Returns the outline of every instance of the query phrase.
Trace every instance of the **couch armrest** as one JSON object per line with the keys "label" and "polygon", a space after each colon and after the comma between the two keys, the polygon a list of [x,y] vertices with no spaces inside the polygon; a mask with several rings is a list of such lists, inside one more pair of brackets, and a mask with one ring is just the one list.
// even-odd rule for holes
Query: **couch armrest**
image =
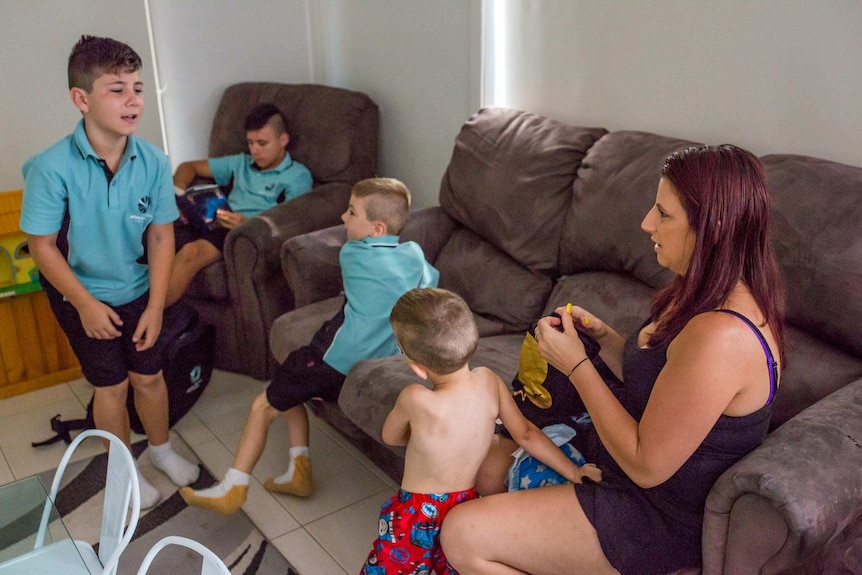
{"label": "couch armrest", "polygon": [[[320,230],[292,238],[283,245],[281,251],[281,266],[295,299],[295,307],[301,307],[339,294],[343,289],[339,261],[339,250],[346,241],[346,232],[342,225],[328,229]],[[457,225],[440,207],[431,207],[412,212],[405,228],[400,235],[400,242],[415,241],[421,245],[428,261],[433,264]]]}
{"label": "couch armrest", "polygon": [[281,266],[285,277],[295,298],[295,307],[299,308],[337,295],[342,292],[343,286],[339,261],[339,253],[342,246],[347,240],[346,229],[341,225],[297,236],[287,241],[283,246],[281,252]]}
{"label": "couch armrest", "polygon": [[819,401],[772,432],[760,446],[724,473],[717,481],[707,499],[703,533],[704,575],[724,573],[778,573],[816,561],[827,545],[862,518],[862,380],[857,380]]}
{"label": "couch armrest", "polygon": [[[269,350],[268,335],[273,320],[293,307],[293,297],[284,281],[280,259],[281,247],[286,240],[294,236],[340,223],[340,217],[348,204],[350,189],[348,184],[335,183],[321,185],[310,192],[292,200],[278,205],[247,221],[227,235],[224,250],[224,257],[231,303],[239,323],[238,330],[242,335],[246,350]],[[271,357],[266,352],[249,354],[248,372],[259,378],[266,378],[270,372]]]}
{"label": "couch armrest", "polygon": [[344,296],[340,295],[297,308],[286,313],[275,319],[270,331],[270,348],[273,356],[277,363],[283,363],[290,353],[311,342],[315,334],[327,320],[331,319],[341,308],[344,302]]}

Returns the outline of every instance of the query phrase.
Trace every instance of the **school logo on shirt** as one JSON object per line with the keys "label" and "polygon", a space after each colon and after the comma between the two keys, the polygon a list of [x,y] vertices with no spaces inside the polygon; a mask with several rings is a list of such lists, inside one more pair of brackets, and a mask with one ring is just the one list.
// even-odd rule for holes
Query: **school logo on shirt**
{"label": "school logo on shirt", "polygon": [[150,205],[150,196],[144,196],[138,200],[138,203],[137,207],[139,212],[143,214],[143,213],[147,213]]}

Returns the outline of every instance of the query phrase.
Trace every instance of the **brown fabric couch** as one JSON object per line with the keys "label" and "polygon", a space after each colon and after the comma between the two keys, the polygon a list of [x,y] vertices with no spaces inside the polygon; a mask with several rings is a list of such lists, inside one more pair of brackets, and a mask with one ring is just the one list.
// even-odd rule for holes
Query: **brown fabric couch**
{"label": "brown fabric couch", "polygon": [[[664,157],[694,143],[649,133],[582,128],[513,110],[483,109],[468,120],[456,138],[453,156],[441,183],[439,206],[416,212],[401,237],[418,241],[441,274],[440,285],[462,295],[475,313],[482,337],[473,365],[487,365],[509,382],[515,376],[522,337],[530,322],[570,300],[590,310],[624,333],[631,333],[646,317],[653,292],[669,280],[668,272],[658,265],[648,237],[638,226],[653,202]],[[789,155],[762,156],[773,197],[773,234],[786,288],[789,352],[775,404],[771,431],[765,442],[726,472],[713,487],[704,515],[703,574],[792,573],[858,573],[862,556],[862,208],[862,169],[815,158]],[[340,303],[337,255],[344,229],[332,228],[290,239],[281,254],[286,275],[301,307],[277,319],[272,328],[272,349],[279,361],[296,345],[303,344]],[[357,363],[348,376],[337,405],[324,405],[320,411],[397,479],[403,451],[380,444],[381,425],[402,387],[417,379],[399,357]]]}
{"label": "brown fabric couch", "polygon": [[274,365],[269,349],[269,330],[274,319],[293,308],[293,296],[281,272],[280,253],[282,242],[296,235],[340,224],[340,216],[347,207],[350,189],[355,182],[375,175],[378,155],[379,113],[377,105],[365,94],[321,85],[294,85],[274,83],[242,83],[228,87],[224,92],[213,122],[208,153],[214,157],[247,151],[244,120],[253,107],[262,102],[274,102],[287,117],[291,139],[288,148],[292,158],[308,167],[314,179],[313,191],[291,201],[285,202],[248,221],[228,234],[224,249],[224,259],[209,266],[198,274],[184,298],[197,309],[203,320],[217,326],[216,367],[262,379],[268,378]]}

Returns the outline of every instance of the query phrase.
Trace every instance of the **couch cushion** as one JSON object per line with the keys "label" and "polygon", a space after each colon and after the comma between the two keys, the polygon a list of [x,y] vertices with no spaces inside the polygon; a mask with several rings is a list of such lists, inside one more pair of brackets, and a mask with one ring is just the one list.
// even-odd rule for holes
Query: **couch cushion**
{"label": "couch cushion", "polygon": [[510,257],[468,229],[461,227],[453,233],[435,261],[435,266],[440,272],[439,286],[459,294],[474,312],[493,322],[501,323],[501,331],[525,330],[540,313],[553,285],[551,279],[531,272],[520,265]]}
{"label": "couch cushion", "polygon": [[790,325],[786,331],[788,361],[782,370],[779,388],[775,398],[771,426],[776,428],[809,406],[862,376],[862,360],[847,354],[804,331]]}
{"label": "couch cushion", "polygon": [[[357,362],[348,373],[339,395],[338,404],[345,415],[372,438],[382,443],[382,428],[386,417],[394,406],[400,391],[410,383],[420,383],[430,386],[418,378],[400,355]],[[386,445],[389,449],[403,457],[405,448]]]}
{"label": "couch cushion", "polygon": [[613,272],[584,272],[562,278],[555,286],[543,314],[546,315],[570,302],[585,309],[599,318],[623,336],[627,337],[640,327],[649,315],[650,307],[654,290],[628,274]]}
{"label": "couch cushion", "polygon": [[671,273],[659,266],[648,235],[640,229],[642,219],[653,205],[664,161],[669,154],[696,144],[689,141],[636,131],[619,131],[607,134],[592,147],[583,161],[574,184],[574,193],[563,228],[560,251],[560,267],[563,274],[592,270],[628,272],[653,288],[661,287],[671,279]]}
{"label": "couch cushion", "polygon": [[490,369],[500,376],[510,389],[513,380],[517,374],[518,370],[521,349],[524,339],[524,331],[518,333],[481,338],[475,357],[469,362],[472,368],[482,366]]}
{"label": "couch cushion", "polygon": [[862,169],[817,158],[792,155],[770,155],[762,158],[772,197],[772,225],[775,249],[784,278],[788,321],[862,358]]}
{"label": "couch cushion", "polygon": [[596,128],[579,128],[526,112],[497,108],[480,110],[465,123],[456,139],[452,157],[441,184],[439,204],[448,214],[532,271],[552,274],[556,272],[560,227],[570,201],[571,185],[583,157],[592,144],[607,131]]}

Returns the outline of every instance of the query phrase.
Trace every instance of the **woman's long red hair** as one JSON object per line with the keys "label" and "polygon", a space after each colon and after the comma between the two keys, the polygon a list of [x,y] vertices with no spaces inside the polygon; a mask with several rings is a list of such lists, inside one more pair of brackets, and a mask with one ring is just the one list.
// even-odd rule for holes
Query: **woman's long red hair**
{"label": "woman's long red hair", "polygon": [[652,316],[657,322],[657,329],[650,339],[650,345],[657,345],[673,339],[695,315],[721,307],[740,279],[747,285],[770,327],[779,347],[780,358],[784,361],[784,301],[780,275],[770,239],[770,203],[767,185],[760,161],[750,152],[731,145],[694,147],[669,155],[661,173],[675,187],[696,236],[695,249],[685,275],[677,276],[672,283],[658,293],[653,303]]}

